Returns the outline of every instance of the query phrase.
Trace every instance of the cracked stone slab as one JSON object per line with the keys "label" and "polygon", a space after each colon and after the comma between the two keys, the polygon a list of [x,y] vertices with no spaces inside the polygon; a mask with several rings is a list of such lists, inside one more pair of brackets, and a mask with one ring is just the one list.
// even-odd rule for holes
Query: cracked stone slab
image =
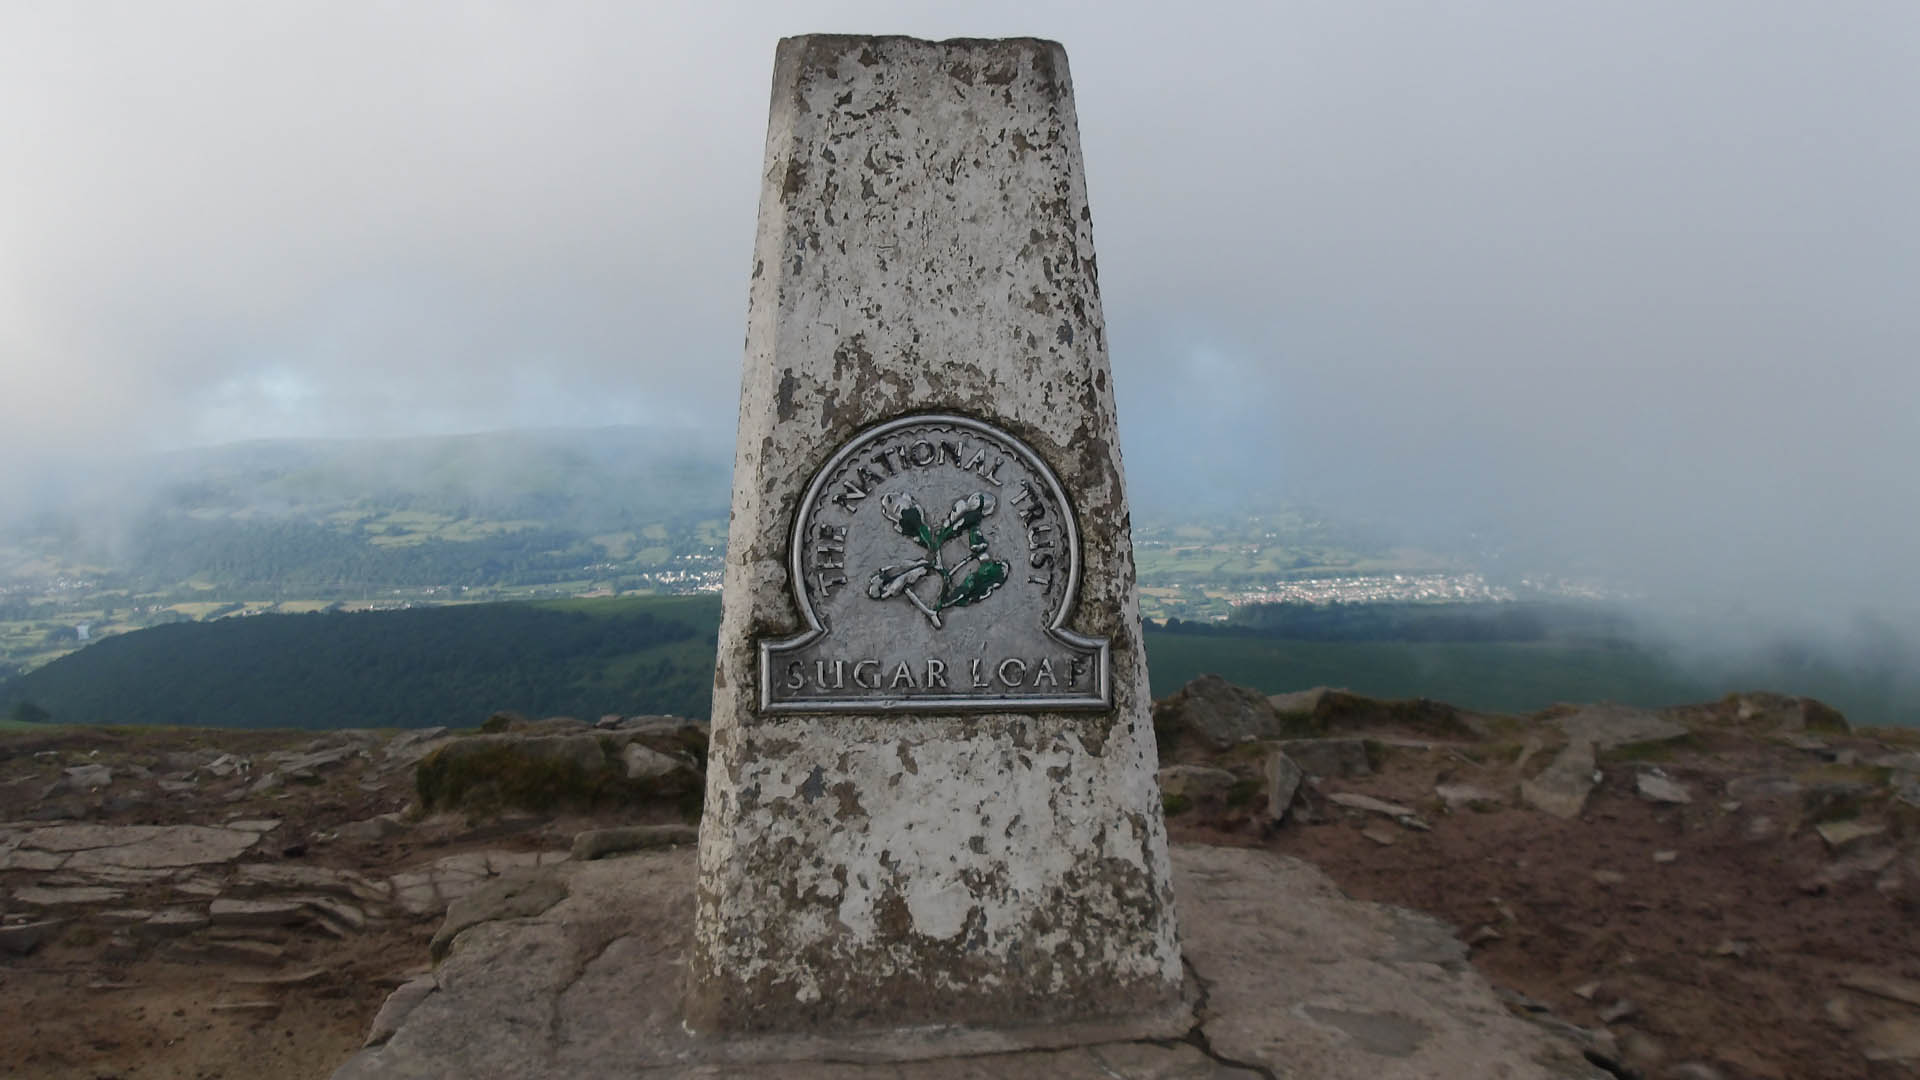
{"label": "cracked stone slab", "polygon": [[[563,881],[568,896],[540,913],[473,923],[459,931],[437,972],[400,990],[372,1033],[374,1044],[341,1066],[333,1080],[409,1080],[476,1075],[508,1080],[611,1080],[615,1077],[902,1080],[1093,1078],[1136,1080],[1250,1080],[1261,1077],[1325,1080],[1403,1080],[1458,1076],[1504,1080],[1605,1080],[1570,1041],[1511,1014],[1466,959],[1466,950],[1445,923],[1419,912],[1347,899],[1320,871],[1305,862],[1258,851],[1181,845],[1171,851],[1187,961],[1205,995],[1198,1025],[1164,1039],[1116,1038],[1088,1028],[1080,1044],[1017,1050],[1013,1031],[1001,1053],[936,1026],[875,1031],[853,1038],[698,1039],[682,1028],[680,989],[692,922],[695,859],[689,850],[656,850],[620,859],[564,864],[541,871]],[[950,1050],[959,1056],[898,1060]]]}
{"label": "cracked stone slab", "polygon": [[197,825],[145,826],[55,825],[32,830],[20,838],[19,850],[67,854],[61,869],[76,871],[104,868],[145,869],[177,868],[229,862],[257,843],[260,834],[247,830]]}

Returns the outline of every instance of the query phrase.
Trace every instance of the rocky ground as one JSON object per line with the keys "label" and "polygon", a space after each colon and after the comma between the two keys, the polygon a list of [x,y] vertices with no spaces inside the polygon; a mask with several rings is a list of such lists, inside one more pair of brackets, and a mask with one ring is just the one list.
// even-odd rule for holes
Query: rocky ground
{"label": "rocky ground", "polygon": [[[1565,708],[1528,718],[1476,716],[1430,702],[1380,702],[1319,690],[1275,699],[1202,679],[1156,708],[1170,827],[1176,840],[1269,849],[1313,862],[1351,895],[1431,912],[1450,923],[1515,1013],[1586,1040],[1592,1058],[1617,1075],[1686,1078],[1904,1076],[1920,1061],[1920,857],[1920,732],[1855,730],[1819,704],[1758,694],[1660,713],[1609,707]],[[509,872],[691,834],[614,828],[686,822],[705,749],[698,730],[663,718],[610,718],[597,727],[566,721],[503,724],[496,734],[54,730],[0,737],[0,1051],[0,1075],[60,1077],[326,1077],[363,1044],[387,995],[431,967],[429,945],[455,903]]]}

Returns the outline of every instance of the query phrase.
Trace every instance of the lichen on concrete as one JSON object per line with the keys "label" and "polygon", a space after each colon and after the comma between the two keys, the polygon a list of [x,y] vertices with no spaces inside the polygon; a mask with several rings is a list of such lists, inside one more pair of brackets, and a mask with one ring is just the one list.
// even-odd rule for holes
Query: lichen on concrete
{"label": "lichen on concrete", "polygon": [[[1154,1012],[1177,1002],[1182,981],[1150,723],[1129,524],[1071,87],[1063,49],[1044,40],[954,41],[816,36],[782,41],[776,62],[745,359],[688,1012],[692,1025],[712,1032],[934,1023],[991,1025]],[[756,642],[802,630],[787,571],[793,519],[812,474],[861,429],[921,411],[960,414],[993,424],[1030,446],[1059,477],[1079,518],[1083,577],[1070,629],[1110,642],[1113,707],[1105,712],[761,715]]]}

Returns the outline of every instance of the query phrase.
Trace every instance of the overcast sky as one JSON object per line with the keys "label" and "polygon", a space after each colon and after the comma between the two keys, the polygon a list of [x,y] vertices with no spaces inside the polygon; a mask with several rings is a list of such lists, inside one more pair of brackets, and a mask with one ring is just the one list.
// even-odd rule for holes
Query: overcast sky
{"label": "overcast sky", "polygon": [[1144,491],[1182,486],[1220,499],[1270,491],[1434,535],[1474,531],[1527,560],[1631,578],[1659,592],[1770,598],[1786,606],[1920,608],[1920,481],[1920,4],[1833,2],[1144,4],[644,3],[19,3],[0,5],[0,448],[17,478],[45,454],[176,447],[280,435],[379,435],[622,423],[732,425],[772,52],[779,36],[812,31],[1055,37],[1071,55],[1129,471]]}

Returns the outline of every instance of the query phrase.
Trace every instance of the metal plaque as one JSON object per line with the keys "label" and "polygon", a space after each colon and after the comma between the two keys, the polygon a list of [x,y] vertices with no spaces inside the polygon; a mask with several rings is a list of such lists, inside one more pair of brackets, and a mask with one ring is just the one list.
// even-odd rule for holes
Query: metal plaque
{"label": "metal plaque", "polygon": [[862,431],[834,453],[808,486],[792,528],[790,576],[805,632],[759,643],[762,712],[924,712],[1092,709],[1110,708],[1108,642],[1066,629],[1077,599],[1081,568],[1078,530],[1071,503],[1054,473],[1030,447],[992,424],[957,415],[925,414],[902,417]]}

